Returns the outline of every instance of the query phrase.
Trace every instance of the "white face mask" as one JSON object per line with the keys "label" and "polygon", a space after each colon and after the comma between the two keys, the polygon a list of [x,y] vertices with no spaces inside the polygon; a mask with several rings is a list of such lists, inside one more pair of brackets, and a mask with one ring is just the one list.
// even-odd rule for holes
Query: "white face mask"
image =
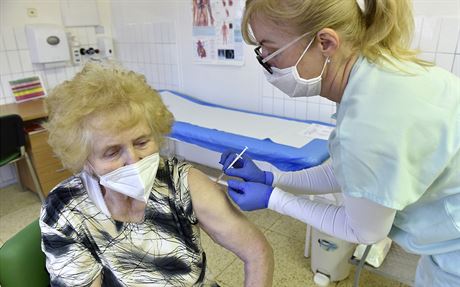
{"label": "white face mask", "polygon": [[140,201],[147,202],[155,180],[160,158],[158,153],[154,153],[146,157],[136,163],[124,166],[106,174],[99,176],[99,181],[101,185],[112,190],[126,195]]}
{"label": "white face mask", "polygon": [[308,97],[320,95],[321,89],[321,85],[322,75],[328,62],[329,62],[329,56],[325,61],[321,74],[317,77],[309,79],[305,79],[301,78],[296,67],[304,55],[308,50],[312,44],[315,38],[313,38],[308,45],[299,58],[294,66],[282,69],[279,69],[275,67],[271,67],[273,74],[271,74],[266,71],[264,71],[267,81],[289,96],[292,97]]}

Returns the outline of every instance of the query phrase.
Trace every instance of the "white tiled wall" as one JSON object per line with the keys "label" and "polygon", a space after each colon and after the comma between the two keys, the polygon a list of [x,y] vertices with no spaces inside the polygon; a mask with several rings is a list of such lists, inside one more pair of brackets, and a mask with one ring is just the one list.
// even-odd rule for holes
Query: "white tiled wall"
{"label": "white tiled wall", "polygon": [[115,31],[116,35],[115,42],[118,58],[119,61],[127,68],[135,71],[144,74],[149,84],[156,89],[167,89],[180,90],[179,74],[178,49],[176,41],[174,22],[162,22],[120,23]]}
{"label": "white tiled wall", "polygon": [[[290,99],[266,82],[259,64],[254,63],[252,48],[248,47],[248,54],[244,57],[248,61],[243,67],[233,67],[214,65],[202,65],[193,63],[190,52],[192,44],[191,33],[191,1],[179,1],[172,4],[168,1],[157,0],[146,3],[135,1],[130,7],[124,2],[113,3],[113,24],[114,38],[120,61],[129,68],[145,74],[148,82],[158,89],[167,88],[181,91],[203,100],[223,105],[291,118],[319,120],[330,123],[334,121],[330,117],[335,111],[335,103],[320,98],[302,99]],[[250,74],[256,79],[247,85],[240,76],[246,73]],[[164,14],[170,15],[171,21],[164,21]],[[260,103],[253,108],[248,102]],[[151,15],[144,13],[145,10],[152,11]],[[246,91],[240,92],[242,85]],[[181,35],[177,40],[176,35]]]}
{"label": "white tiled wall", "polygon": [[415,21],[416,25],[416,32],[414,37],[412,46],[421,50],[422,51],[421,58],[433,61],[439,66],[454,73],[455,74],[460,77],[460,18],[452,16],[439,17],[431,16],[417,16]]}
{"label": "white tiled wall", "polygon": [[[48,68],[41,64],[33,64],[31,63],[29,50],[26,39],[24,26],[19,26],[13,27],[9,26],[1,27],[0,34],[0,104],[6,104],[16,102],[11,92],[8,81],[34,75],[40,75],[44,83],[45,88],[49,90],[65,80],[72,78],[81,68],[81,66],[75,66],[69,63],[64,63],[62,67]],[[96,35],[94,27],[79,27],[77,28],[68,28],[65,30],[77,38],[82,48],[95,47],[96,43]]]}

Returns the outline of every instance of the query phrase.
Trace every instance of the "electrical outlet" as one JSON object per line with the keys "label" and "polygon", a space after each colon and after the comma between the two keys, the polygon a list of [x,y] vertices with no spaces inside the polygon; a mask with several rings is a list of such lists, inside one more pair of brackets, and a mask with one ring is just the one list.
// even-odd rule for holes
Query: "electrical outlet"
{"label": "electrical outlet", "polygon": [[80,49],[77,45],[76,47],[72,47],[71,51],[72,61],[74,65],[80,65],[82,61],[82,57],[80,51]]}
{"label": "electrical outlet", "polygon": [[37,9],[35,8],[27,8],[27,16],[30,17],[37,17],[38,15]]}

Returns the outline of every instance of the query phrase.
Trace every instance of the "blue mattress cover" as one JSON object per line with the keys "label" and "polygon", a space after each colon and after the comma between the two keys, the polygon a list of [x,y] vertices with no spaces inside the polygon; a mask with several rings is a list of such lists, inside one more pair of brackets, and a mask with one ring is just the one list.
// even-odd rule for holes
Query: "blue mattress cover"
{"label": "blue mattress cover", "polygon": [[[302,147],[298,148],[276,143],[272,141],[268,138],[263,140],[203,127],[180,121],[176,121],[169,136],[178,140],[192,144],[221,153],[227,150],[233,150],[239,153],[246,145],[249,149],[244,153],[256,160],[268,162],[282,171],[295,171],[319,165],[329,157],[327,140],[319,139],[314,139]],[[329,126],[335,126],[330,124],[317,121],[302,120],[287,118],[242,110],[209,103],[175,91],[169,90],[159,90],[160,92],[166,91],[195,103],[212,107],[216,107],[268,117],[274,117],[292,121],[303,122],[311,124],[319,124]]]}

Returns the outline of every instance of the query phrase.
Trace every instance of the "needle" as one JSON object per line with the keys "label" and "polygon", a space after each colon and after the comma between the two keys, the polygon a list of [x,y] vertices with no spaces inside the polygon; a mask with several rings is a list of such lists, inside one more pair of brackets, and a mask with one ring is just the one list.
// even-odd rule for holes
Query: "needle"
{"label": "needle", "polygon": [[[227,169],[232,168],[232,167],[236,162],[237,160],[241,158],[241,157],[245,152],[248,148],[246,145],[245,147],[240,154],[237,155],[237,156],[231,163],[227,168]],[[217,178],[216,183],[220,181],[224,175],[224,172],[222,172],[220,176]]]}

